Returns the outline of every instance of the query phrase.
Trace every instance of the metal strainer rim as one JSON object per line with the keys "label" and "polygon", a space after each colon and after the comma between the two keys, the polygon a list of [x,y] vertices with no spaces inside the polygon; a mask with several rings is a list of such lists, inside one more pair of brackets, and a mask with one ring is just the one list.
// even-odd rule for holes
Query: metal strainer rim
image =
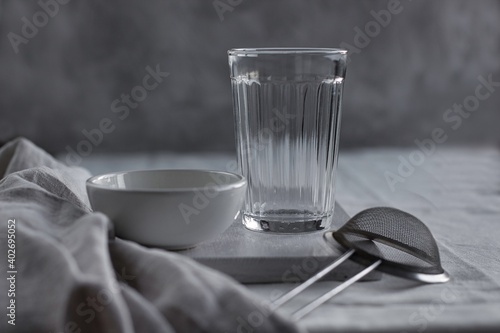
{"label": "metal strainer rim", "polygon": [[[366,254],[362,255],[359,255],[359,250],[355,249],[355,253],[352,255],[351,259],[365,266],[373,263],[374,261],[381,260],[382,262],[376,269],[382,272],[392,275],[409,279],[426,283],[444,283],[450,280],[449,274],[441,267],[442,272],[438,274],[417,272],[405,269],[400,269],[394,264],[392,265],[382,258],[378,258]],[[351,249],[338,242],[334,237],[335,231],[328,231],[323,234],[326,242],[329,246],[333,246],[334,243],[339,244],[344,249]],[[412,266],[406,265],[400,265],[403,267],[407,268]],[[369,259],[365,257],[371,257]]]}

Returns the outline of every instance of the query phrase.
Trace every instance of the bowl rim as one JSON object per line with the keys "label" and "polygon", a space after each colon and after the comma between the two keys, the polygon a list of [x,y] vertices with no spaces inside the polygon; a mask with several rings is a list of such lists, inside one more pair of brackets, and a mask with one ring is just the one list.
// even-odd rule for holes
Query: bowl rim
{"label": "bowl rim", "polygon": [[[247,181],[245,177],[236,173],[226,171],[202,169],[142,169],[138,170],[133,170],[110,172],[93,176],[86,180],[86,188],[93,188],[115,192],[136,193],[166,193],[185,192],[202,191],[212,189],[216,189],[219,191],[224,191],[241,188],[247,184]],[[236,177],[236,180],[225,184],[216,184],[215,181],[213,186],[209,185],[195,187],[171,188],[136,188],[132,189],[118,188],[113,188],[109,186],[95,183],[96,180],[100,178],[135,173],[164,172],[196,172],[220,174],[224,174]]]}

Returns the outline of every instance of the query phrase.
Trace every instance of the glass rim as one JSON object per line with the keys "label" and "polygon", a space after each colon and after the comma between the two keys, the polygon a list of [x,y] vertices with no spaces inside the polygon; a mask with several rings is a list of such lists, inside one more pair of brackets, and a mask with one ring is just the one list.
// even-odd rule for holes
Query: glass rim
{"label": "glass rim", "polygon": [[348,50],[339,48],[318,48],[296,47],[271,47],[267,48],[235,48],[228,50],[228,56],[243,56],[269,55],[280,55],[303,54],[308,54],[315,55],[313,54],[338,55],[346,55],[348,52]]}

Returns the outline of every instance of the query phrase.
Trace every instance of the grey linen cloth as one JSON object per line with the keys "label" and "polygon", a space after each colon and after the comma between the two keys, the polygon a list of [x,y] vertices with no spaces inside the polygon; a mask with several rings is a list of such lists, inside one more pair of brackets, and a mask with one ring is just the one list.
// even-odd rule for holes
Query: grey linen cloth
{"label": "grey linen cloth", "polygon": [[[112,223],[104,214],[91,212],[85,189],[85,180],[91,175],[82,168],[65,166],[27,140],[17,139],[0,148],[0,264],[0,307],[3,313],[0,322],[0,332],[149,332],[209,332],[213,333],[252,332],[301,332],[299,328],[258,302],[246,288],[229,278],[176,253],[146,248],[132,242],[112,237]],[[7,291],[12,287],[7,259],[7,220],[15,220],[15,298],[8,296]],[[15,326],[8,323],[12,317],[6,316],[11,299],[15,299]]]}

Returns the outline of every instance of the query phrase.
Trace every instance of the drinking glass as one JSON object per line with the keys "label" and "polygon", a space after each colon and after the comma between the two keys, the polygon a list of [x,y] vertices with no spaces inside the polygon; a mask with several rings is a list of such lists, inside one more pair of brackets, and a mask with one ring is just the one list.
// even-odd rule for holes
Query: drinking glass
{"label": "drinking glass", "polygon": [[247,229],[283,233],[298,233],[324,229],[330,226],[334,208],[334,185],[338,152],[342,91],[346,70],[347,51],[340,49],[316,48],[258,48],[254,49],[232,49],[228,51],[232,91],[238,161],[240,172],[247,178],[248,186],[242,217],[243,223]]}

